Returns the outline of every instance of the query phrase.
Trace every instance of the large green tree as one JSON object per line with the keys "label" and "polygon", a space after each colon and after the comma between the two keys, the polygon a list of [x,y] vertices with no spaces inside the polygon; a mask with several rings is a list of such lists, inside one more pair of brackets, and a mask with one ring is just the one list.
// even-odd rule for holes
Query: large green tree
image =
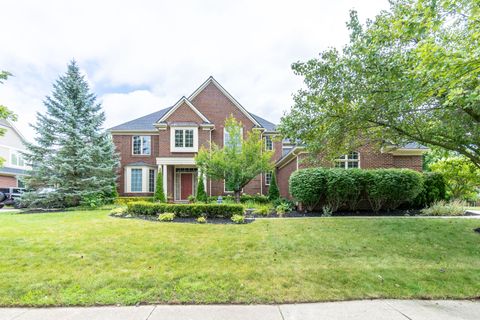
{"label": "large green tree", "polygon": [[294,73],[304,77],[305,88],[296,93],[292,110],[282,118],[280,129],[286,137],[301,140],[313,151],[333,156],[352,150],[367,141],[378,145],[391,144],[401,145],[412,141],[453,151],[471,160],[476,166],[480,165],[480,0],[392,0],[390,10],[379,13],[373,21],[368,21],[363,27],[359,22],[356,12],[352,11],[347,25],[350,31],[350,41],[341,51],[331,49],[321,52],[319,58],[293,64]]}
{"label": "large green tree", "polygon": [[446,184],[447,193],[450,198],[456,199],[469,200],[478,198],[478,194],[480,187],[480,169],[465,157],[457,156],[454,157],[444,158],[434,163],[430,164],[429,168],[434,172],[441,173],[445,180]]}
{"label": "large green tree", "polygon": [[249,131],[245,140],[242,136],[242,124],[231,115],[225,122],[225,129],[229,137],[228,141],[225,142],[223,148],[214,143],[208,148],[202,147],[195,159],[197,165],[206,176],[215,180],[224,180],[229,189],[233,191],[236,201],[239,202],[241,191],[251,180],[263,172],[269,171],[273,169],[273,164],[271,160],[273,152],[264,150],[264,144],[260,135],[260,131],[256,130]]}
{"label": "large green tree", "polygon": [[[15,120],[16,118],[12,111],[11,111],[5,106],[0,104],[0,119],[9,120]],[[0,71],[0,84],[3,84],[4,81],[12,74],[6,71]],[[0,136],[4,135],[5,133],[5,129],[1,128],[0,129]],[[0,166],[2,166],[5,160],[1,156],[0,159]]]}
{"label": "large green tree", "polygon": [[102,128],[105,118],[104,113],[74,60],[68,66],[67,72],[54,83],[52,95],[45,99],[46,112],[37,113],[37,122],[33,127],[37,134],[34,143],[27,144],[26,160],[32,164],[32,169],[26,180],[27,187],[38,189],[48,187],[53,189],[47,196],[33,192],[25,195],[25,201],[32,206],[41,206],[44,202],[48,206],[74,206],[84,202],[90,204],[96,204],[109,201],[114,194],[118,156],[115,151],[114,145],[109,134]]}

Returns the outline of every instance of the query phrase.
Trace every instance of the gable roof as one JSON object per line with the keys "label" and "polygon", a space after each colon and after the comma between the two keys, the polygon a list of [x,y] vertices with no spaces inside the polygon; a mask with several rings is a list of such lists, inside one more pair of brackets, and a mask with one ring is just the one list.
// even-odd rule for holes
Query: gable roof
{"label": "gable roof", "polygon": [[172,107],[168,107],[142,117],[132,120],[108,129],[110,131],[155,131],[154,125],[157,121],[163,117]]}
{"label": "gable roof", "polygon": [[174,105],[174,106],[170,108],[170,110],[161,117],[157,122],[163,122],[178,109],[181,105],[185,104],[189,107],[206,123],[211,123],[198,109],[194,107],[192,103],[184,96]]}
{"label": "gable roof", "polygon": [[204,83],[191,94],[188,98],[191,101],[201,92],[211,83],[217,87],[238,109],[258,127],[262,127],[262,126],[244,107],[229,93],[212,77],[214,76],[210,76]]}
{"label": "gable roof", "polygon": [[187,98],[183,97],[173,106],[166,108],[136,119],[124,123],[107,129],[110,131],[156,131],[154,124],[166,120],[170,114],[184,102],[188,105],[207,123],[211,123],[198,109],[194,107],[191,101],[194,98],[210,83],[212,83],[234,104],[259,128],[263,128],[267,131],[276,131],[276,126],[274,123],[270,122],[263,118],[249,112],[234,99],[213,77],[210,77]]}
{"label": "gable roof", "polygon": [[15,127],[11,121],[4,119],[0,119],[0,125],[10,128],[14,132],[18,135],[23,142],[25,142],[27,141],[21,132]]}

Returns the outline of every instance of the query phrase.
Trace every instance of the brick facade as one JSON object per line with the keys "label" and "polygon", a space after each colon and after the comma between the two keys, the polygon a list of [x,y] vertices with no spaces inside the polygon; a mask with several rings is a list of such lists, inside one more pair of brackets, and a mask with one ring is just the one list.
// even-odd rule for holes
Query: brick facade
{"label": "brick facade", "polygon": [[[139,119],[142,126],[130,127],[132,121],[111,129],[114,143],[121,158],[121,167],[119,171],[118,186],[119,194],[125,196],[151,196],[153,193],[126,193],[126,183],[125,168],[134,165],[141,165],[160,170],[165,166],[167,174],[165,183],[168,195],[173,197],[175,186],[175,166],[182,163],[191,163],[185,167],[192,167],[196,152],[174,152],[171,148],[171,131],[176,126],[187,126],[198,130],[198,150],[202,147],[209,147],[211,142],[223,147],[225,121],[231,114],[242,124],[244,137],[250,131],[256,127],[261,130],[263,134],[276,134],[274,125],[263,119],[261,125],[258,119],[241,107],[213,78],[209,78],[203,85],[188,98],[183,98],[172,108],[164,109]],[[381,153],[368,146],[358,149],[360,156],[360,166],[365,169],[376,168],[404,167],[421,170],[422,161],[421,156],[396,156],[390,153]],[[310,166],[305,160],[307,154],[299,153],[291,161],[276,168],[277,182],[279,186],[280,194],[284,197],[289,197],[288,188],[288,179],[295,170]],[[133,135],[151,135],[151,154],[147,156],[132,154],[132,139]],[[244,189],[244,193],[253,194],[268,194],[269,186],[265,184],[265,175],[262,174],[253,179]],[[225,194],[223,181],[206,181],[206,193],[213,196]],[[274,151],[273,161],[278,162],[282,157],[283,142],[278,137],[273,139]]]}

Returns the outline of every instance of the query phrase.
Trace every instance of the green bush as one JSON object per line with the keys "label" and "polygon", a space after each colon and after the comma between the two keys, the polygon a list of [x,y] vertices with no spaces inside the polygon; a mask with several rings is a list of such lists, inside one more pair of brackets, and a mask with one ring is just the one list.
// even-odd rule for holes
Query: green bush
{"label": "green bush", "polygon": [[175,216],[175,214],[170,212],[165,212],[167,213],[163,213],[159,214],[158,220],[162,222],[170,222],[174,220]]}
{"label": "green bush", "polygon": [[201,224],[205,224],[207,221],[207,219],[205,217],[201,216],[202,217],[198,217],[196,220],[197,222]]}
{"label": "green bush", "polygon": [[441,200],[436,202],[427,208],[421,210],[422,215],[433,216],[459,216],[464,215],[465,211],[466,203],[462,201],[456,200],[450,202],[446,202]]}
{"label": "green bush", "polygon": [[436,202],[446,199],[446,186],[445,181],[441,173],[427,172],[423,174],[423,184],[421,192],[419,194],[410,205],[411,207],[420,208],[425,208],[431,205]]}
{"label": "green bush", "polygon": [[245,222],[245,217],[242,215],[236,214],[232,216],[231,219],[234,223],[239,224],[244,224]]}
{"label": "green bush", "polygon": [[159,171],[156,178],[156,187],[153,199],[156,201],[164,203],[166,202],[163,183],[163,175],[161,171],[159,169]]}
{"label": "green bush", "polygon": [[118,205],[126,205],[130,202],[153,202],[155,198],[151,197],[119,197],[115,200],[115,204]]}
{"label": "green bush", "polygon": [[280,216],[283,216],[285,213],[290,212],[290,209],[288,205],[289,204],[283,203],[279,205],[275,208],[276,213]]}
{"label": "green bush", "polygon": [[369,201],[373,211],[377,212],[381,209],[396,209],[400,204],[413,201],[417,195],[421,192],[423,183],[421,174],[415,171],[407,169],[377,169],[375,170],[368,170],[364,171],[366,174],[365,189],[368,201]]}
{"label": "green bush", "polygon": [[406,169],[386,169],[364,170],[355,169],[347,170],[341,169],[309,168],[296,171],[290,178],[289,182],[290,192],[295,199],[303,203],[308,210],[312,210],[320,205],[326,206],[333,212],[344,206],[355,211],[362,200],[368,200],[373,211],[377,211],[381,209],[396,209],[401,203],[412,202],[422,189],[422,177],[420,173]]}
{"label": "green bush", "polygon": [[204,204],[200,203],[190,204],[167,204],[161,203],[139,202],[131,202],[127,204],[129,214],[130,213],[140,215],[154,215],[166,212],[174,212],[178,217],[191,218],[197,218],[201,216],[204,216],[208,218],[229,218],[235,214],[243,214],[243,206],[234,204]]}
{"label": "green bush", "polygon": [[317,168],[308,168],[295,171],[289,178],[289,189],[291,195],[305,206],[308,210],[312,210],[321,202],[325,200],[326,187],[327,183],[327,177],[328,173],[327,169]]}
{"label": "green bush", "polygon": [[261,216],[266,216],[270,213],[270,209],[268,205],[262,205],[254,210],[254,213]]}
{"label": "green bush", "polygon": [[280,196],[279,189],[276,180],[276,175],[275,171],[273,171],[271,180],[268,192],[268,200],[273,201],[279,198]]}
{"label": "green bush", "polygon": [[[260,204],[265,204],[269,203],[269,200],[267,196],[259,194],[252,195],[248,194],[242,194],[240,197],[240,201],[241,203],[254,202]],[[223,203],[234,203],[235,201],[234,197],[231,195],[223,195],[222,197]],[[216,203],[218,198],[218,196],[209,196],[207,199],[208,203]]]}
{"label": "green bush", "polygon": [[119,208],[115,208],[110,211],[110,215],[118,217],[121,216],[123,216],[126,212],[127,211],[125,207],[117,207]]}
{"label": "green bush", "polygon": [[198,179],[196,197],[196,201],[203,202],[207,202],[207,195],[205,189],[204,183],[203,174],[199,174]]}

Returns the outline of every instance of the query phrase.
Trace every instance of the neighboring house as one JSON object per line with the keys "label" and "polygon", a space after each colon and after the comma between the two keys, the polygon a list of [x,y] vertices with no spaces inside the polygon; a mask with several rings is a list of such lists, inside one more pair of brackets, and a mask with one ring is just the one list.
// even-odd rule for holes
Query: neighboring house
{"label": "neighboring house", "polygon": [[25,175],[28,168],[20,152],[26,151],[25,144],[25,139],[21,133],[9,122],[5,120],[0,120],[0,128],[6,130],[4,135],[0,137],[0,157],[4,159],[3,166],[0,167],[0,188],[19,187],[24,187],[20,177]]}
{"label": "neighboring house", "polygon": [[[172,201],[186,201],[189,195],[195,194],[197,186],[198,169],[195,165],[194,157],[201,146],[209,147],[211,141],[222,147],[228,138],[224,128],[225,119],[232,115],[243,124],[243,136],[253,129],[260,130],[265,143],[265,148],[274,151],[277,179],[282,197],[288,197],[288,178],[294,171],[303,166],[301,161],[306,155],[302,148],[273,137],[279,135],[274,124],[248,111],[225,90],[214,78],[210,77],[188,97],[183,97],[173,106],[122,124],[109,129],[121,158],[121,165],[119,174],[118,193],[123,196],[152,196],[155,189],[155,181],[158,171],[163,172],[163,183],[166,196]],[[423,147],[413,145],[383,153],[375,152],[370,148],[361,149],[338,161],[338,165],[347,168],[403,167],[421,170]],[[272,173],[265,173],[256,177],[242,190],[245,194],[267,194]],[[225,187],[224,181],[204,180],[207,195],[216,196],[230,193]]]}

